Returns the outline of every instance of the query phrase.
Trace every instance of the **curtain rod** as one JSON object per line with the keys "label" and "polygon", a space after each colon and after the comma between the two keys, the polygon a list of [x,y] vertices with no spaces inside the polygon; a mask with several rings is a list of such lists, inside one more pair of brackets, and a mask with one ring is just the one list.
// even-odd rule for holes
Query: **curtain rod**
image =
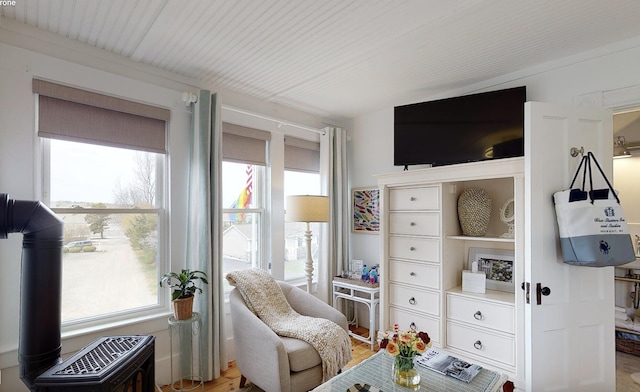
{"label": "curtain rod", "polygon": [[320,129],[312,128],[278,119],[271,117],[250,112],[240,109],[224,105],[222,105],[222,108],[228,110],[236,112],[242,114],[269,121],[275,122],[278,124],[277,127],[280,128],[283,126],[290,126],[309,131],[325,135],[326,131]]}

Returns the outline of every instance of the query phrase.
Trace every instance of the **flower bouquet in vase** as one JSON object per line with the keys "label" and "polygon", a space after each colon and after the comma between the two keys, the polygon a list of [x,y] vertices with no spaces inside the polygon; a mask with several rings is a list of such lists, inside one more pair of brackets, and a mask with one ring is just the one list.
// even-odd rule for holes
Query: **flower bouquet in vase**
{"label": "flower bouquet in vase", "polygon": [[400,332],[398,324],[394,324],[392,333],[385,332],[380,344],[380,349],[385,349],[388,354],[394,357],[394,362],[392,368],[392,379],[397,384],[411,388],[417,388],[420,383],[420,375],[414,366],[414,357],[423,353],[431,346],[431,340],[429,336],[426,332],[418,332],[413,326],[409,331]]}

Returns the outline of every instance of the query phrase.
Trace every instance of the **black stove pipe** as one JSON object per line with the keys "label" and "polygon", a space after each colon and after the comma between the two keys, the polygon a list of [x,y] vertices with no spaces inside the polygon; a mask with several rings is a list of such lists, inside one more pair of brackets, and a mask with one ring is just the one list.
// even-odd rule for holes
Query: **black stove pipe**
{"label": "black stove pipe", "polygon": [[23,233],[23,243],[21,273],[21,295],[19,349],[20,377],[30,390],[35,391],[34,380],[45,371],[60,362],[61,344],[61,294],[63,223],[51,210],[39,201],[10,200],[7,194],[0,194],[0,239],[7,238],[7,233]]}

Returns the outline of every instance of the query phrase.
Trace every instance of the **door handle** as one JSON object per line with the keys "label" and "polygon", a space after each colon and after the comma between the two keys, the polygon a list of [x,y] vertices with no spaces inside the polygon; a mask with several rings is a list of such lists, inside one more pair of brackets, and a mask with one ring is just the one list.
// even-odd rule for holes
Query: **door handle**
{"label": "door handle", "polygon": [[536,286],[537,305],[541,305],[542,303],[542,296],[549,296],[551,292],[550,288],[546,287],[547,286],[543,287],[541,283],[537,283]]}

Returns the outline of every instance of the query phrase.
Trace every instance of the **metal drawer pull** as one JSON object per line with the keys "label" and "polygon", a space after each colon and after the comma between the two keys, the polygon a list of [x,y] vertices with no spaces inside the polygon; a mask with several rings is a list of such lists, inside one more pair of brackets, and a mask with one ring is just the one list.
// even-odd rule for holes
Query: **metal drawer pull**
{"label": "metal drawer pull", "polygon": [[410,329],[415,330],[417,330],[417,327],[415,323],[413,322],[411,322],[410,327]]}
{"label": "metal drawer pull", "polygon": [[478,350],[482,350],[483,348],[483,346],[480,340],[477,340],[474,344],[474,348]]}
{"label": "metal drawer pull", "polygon": [[410,251],[415,251],[416,249],[416,248],[412,246],[411,248],[410,246]]}
{"label": "metal drawer pull", "polygon": [[483,320],[484,318],[484,317],[481,312],[482,311],[478,311],[472,316],[477,320]]}
{"label": "metal drawer pull", "polygon": [[416,273],[414,272],[410,272],[410,276],[415,277],[416,275]]}
{"label": "metal drawer pull", "polygon": [[410,197],[410,201],[416,201],[416,197]]}
{"label": "metal drawer pull", "polygon": [[416,226],[416,223],[415,222],[411,222],[410,225],[411,226]]}
{"label": "metal drawer pull", "polygon": [[414,297],[412,297],[409,299],[409,303],[412,305],[415,305],[416,303],[416,301]]}

